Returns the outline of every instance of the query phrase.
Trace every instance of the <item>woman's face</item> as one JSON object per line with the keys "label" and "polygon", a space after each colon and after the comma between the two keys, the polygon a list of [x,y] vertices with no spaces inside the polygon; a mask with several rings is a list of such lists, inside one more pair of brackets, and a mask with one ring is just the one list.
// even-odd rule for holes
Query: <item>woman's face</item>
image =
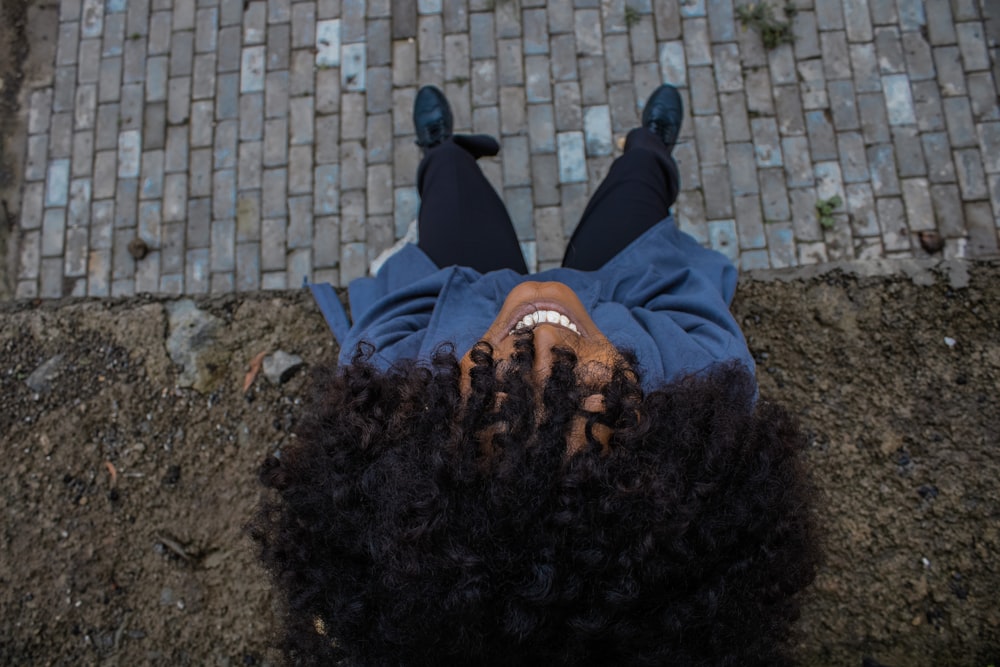
{"label": "woman's face", "polygon": [[[621,355],[615,347],[597,327],[574,291],[564,284],[557,282],[526,282],[520,284],[509,293],[495,320],[481,338],[492,346],[494,359],[500,367],[514,353],[516,336],[511,335],[521,327],[533,330],[535,387],[540,391],[550,374],[553,360],[552,348],[557,346],[571,349],[576,355],[578,380],[590,386],[598,387],[610,381],[615,364],[621,360]],[[462,387],[464,394],[471,390],[470,370],[474,366],[470,350],[461,358]],[[603,397],[596,393],[586,397],[582,408],[589,412],[603,411]],[[571,443],[571,451],[580,443]]]}

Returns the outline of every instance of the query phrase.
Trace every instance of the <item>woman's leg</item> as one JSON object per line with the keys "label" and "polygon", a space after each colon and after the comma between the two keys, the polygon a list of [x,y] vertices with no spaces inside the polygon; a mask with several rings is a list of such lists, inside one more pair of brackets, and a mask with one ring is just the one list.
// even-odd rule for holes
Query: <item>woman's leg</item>
{"label": "woman's leg", "polygon": [[591,198],[576,229],[569,242],[563,262],[564,267],[585,270],[596,270],[668,214],[677,197],[679,186],[678,169],[671,155],[671,150],[656,133],[643,127],[632,130],[627,136],[624,154],[616,159],[604,180]]}
{"label": "woman's leg", "polygon": [[417,171],[417,185],[421,203],[418,217],[419,235],[418,246],[440,267],[455,265],[468,266],[482,273],[507,267],[525,275],[527,269],[513,225],[504,204],[480,169],[476,161],[478,155],[496,154],[495,140],[481,135],[456,135],[426,151]]}

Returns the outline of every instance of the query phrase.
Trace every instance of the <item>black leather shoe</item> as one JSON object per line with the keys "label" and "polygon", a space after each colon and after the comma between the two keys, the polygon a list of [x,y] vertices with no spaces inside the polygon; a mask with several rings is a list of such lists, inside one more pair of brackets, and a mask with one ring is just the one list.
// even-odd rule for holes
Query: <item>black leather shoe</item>
{"label": "black leather shoe", "polygon": [[676,88],[669,84],[663,84],[654,91],[647,101],[642,114],[642,126],[655,133],[671,151],[676,143],[683,120],[683,103],[680,95]]}
{"label": "black leather shoe", "polygon": [[416,144],[425,151],[438,145],[452,136],[453,118],[448,101],[443,93],[437,88],[433,86],[424,86],[418,92],[414,101],[413,118],[416,136]]}

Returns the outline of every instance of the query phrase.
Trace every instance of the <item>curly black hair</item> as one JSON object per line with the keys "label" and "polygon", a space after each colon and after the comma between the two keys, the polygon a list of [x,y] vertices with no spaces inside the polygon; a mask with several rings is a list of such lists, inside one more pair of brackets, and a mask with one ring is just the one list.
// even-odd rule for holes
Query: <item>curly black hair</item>
{"label": "curly black hair", "polygon": [[[472,390],[463,396],[460,367],[451,349],[443,346],[428,363],[406,362],[382,372],[369,363],[371,349],[360,346],[349,366],[316,370],[311,407],[297,428],[297,439],[262,464],[261,479],[269,489],[249,527],[286,609],[283,651],[292,664],[395,665],[785,665],[790,626],[799,613],[796,594],[813,580],[819,557],[811,519],[812,488],[802,462],[803,436],[785,410],[758,397],[754,377],[740,364],[721,364],[648,393],[642,391],[634,357],[627,354],[603,387],[604,412],[583,412],[580,402],[595,389],[579,381],[574,353],[561,349],[540,397],[531,382],[532,346],[529,334],[507,364],[495,363],[489,345],[482,341],[473,349]],[[565,442],[573,420],[586,420],[586,445],[569,453]],[[597,423],[612,429],[607,447],[594,433]]]}

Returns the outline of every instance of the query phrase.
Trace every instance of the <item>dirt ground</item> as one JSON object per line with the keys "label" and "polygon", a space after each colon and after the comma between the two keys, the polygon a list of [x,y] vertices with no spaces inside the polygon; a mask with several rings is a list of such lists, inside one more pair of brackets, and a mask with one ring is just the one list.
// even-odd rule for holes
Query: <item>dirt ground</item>
{"label": "dirt ground", "polygon": [[[0,304],[0,442],[6,461],[0,472],[0,505],[5,511],[0,547],[0,664],[257,665],[273,663],[274,612],[268,588],[242,527],[259,496],[254,469],[266,454],[286,440],[299,415],[307,368],[278,385],[260,375],[245,394],[242,387],[254,356],[280,349],[302,357],[307,367],[336,357],[325,323],[304,292],[219,297],[197,305],[218,320],[204,329],[190,326],[203,360],[199,365],[204,392],[175,386],[187,377],[166,350],[173,328],[167,311],[175,302],[148,300]],[[803,665],[860,665],[866,655],[888,666],[954,665],[984,667],[1000,660],[1000,495],[997,491],[1000,357],[1000,263],[956,264],[878,278],[841,273],[779,281],[743,280],[735,310],[755,353],[763,394],[790,407],[813,438],[808,458],[822,492],[821,515],[827,561],[806,603],[797,651]]]}

